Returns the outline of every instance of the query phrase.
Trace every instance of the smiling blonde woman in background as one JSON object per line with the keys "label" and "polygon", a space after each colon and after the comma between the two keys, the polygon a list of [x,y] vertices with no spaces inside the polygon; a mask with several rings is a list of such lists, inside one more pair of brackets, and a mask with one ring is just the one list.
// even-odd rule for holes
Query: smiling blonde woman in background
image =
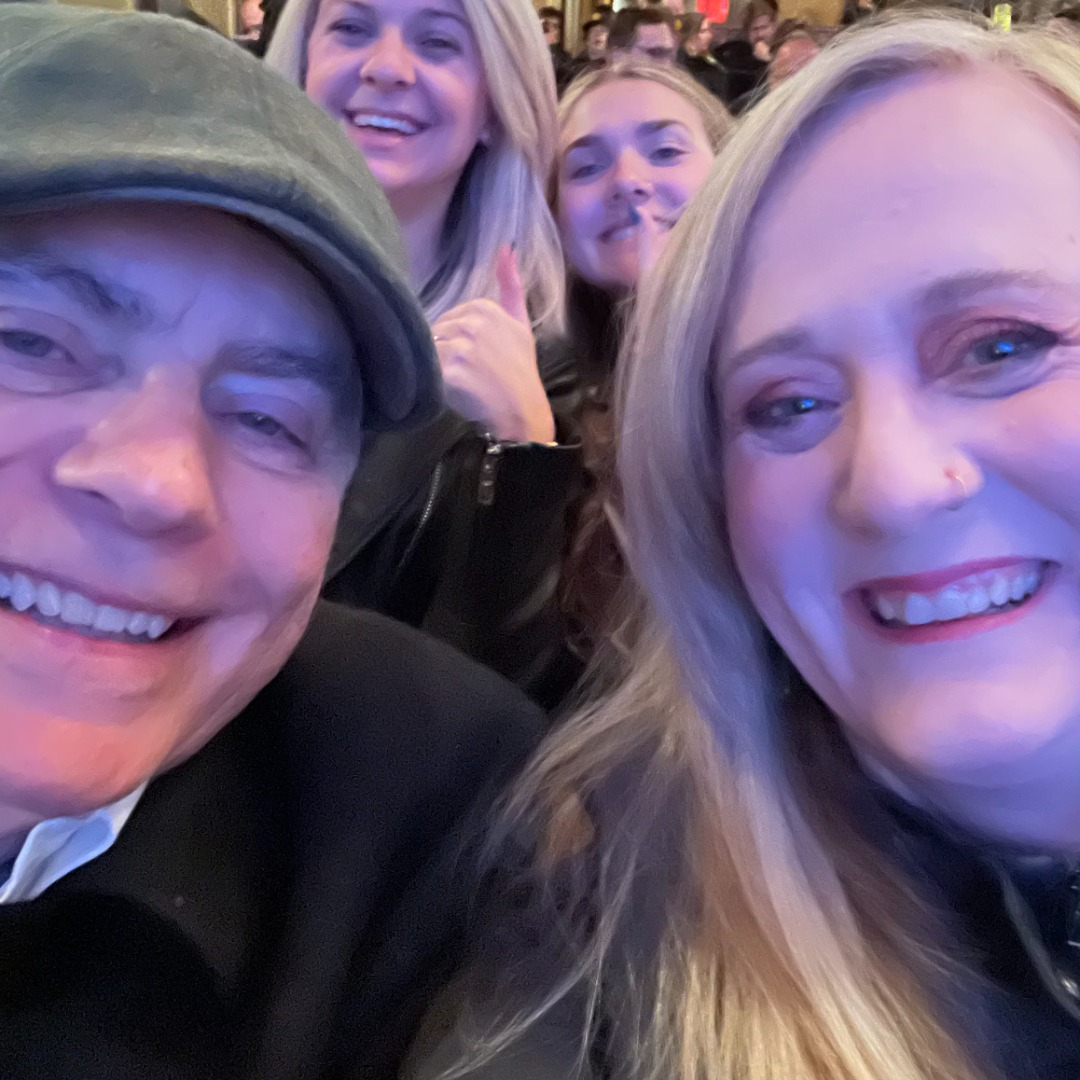
{"label": "smiling blonde woman in background", "polygon": [[432,324],[449,404],[453,411],[417,438],[376,442],[362,473],[368,510],[337,555],[331,597],[380,610],[430,630],[511,677],[543,700],[559,697],[573,674],[563,672],[553,592],[565,510],[581,459],[564,418],[574,409],[575,376],[571,358],[553,343],[563,330],[565,281],[560,245],[544,191],[556,146],[555,87],[549,53],[530,0],[288,0],[267,55],[267,62],[299,85],[340,124],[383,188],[402,228],[415,288]]}
{"label": "smiling blonde woman in background", "polygon": [[631,559],[652,609],[625,686],[553,735],[510,802],[497,892],[508,899],[472,995],[483,1054],[466,1074],[492,1080],[604,1077],[642,1080],[1076,1080],[1080,1066],[1080,472],[1080,49],[1040,29],[998,33],[986,24],[924,16],[851,31],[774,93],[735,131],[644,288],[630,348],[619,460]]}

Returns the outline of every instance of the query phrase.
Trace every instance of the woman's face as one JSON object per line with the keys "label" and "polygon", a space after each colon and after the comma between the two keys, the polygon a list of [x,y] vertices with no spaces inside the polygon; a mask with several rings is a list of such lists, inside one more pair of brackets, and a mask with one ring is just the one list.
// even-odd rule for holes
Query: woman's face
{"label": "woman's face", "polygon": [[675,91],[647,79],[624,79],[597,87],[576,105],[560,135],[557,212],[564,248],[571,266],[583,279],[602,287],[635,287],[641,274],[643,243],[653,247],[661,244],[707,176],[714,159],[701,117],[696,108]]}
{"label": "woman's face", "polygon": [[1017,76],[990,71],[924,76],[886,90],[848,110],[765,198],[741,272],[742,285],[718,360],[726,433],[726,506],[736,561],[752,601],[777,641],[839,718],[863,756],[908,783],[987,786],[1037,780],[1067,755],[1080,759],[1080,146],[1075,119]]}
{"label": "woman's face", "polygon": [[460,0],[322,0],[308,44],[306,89],[309,96],[340,123],[349,138],[360,151],[397,212],[448,200],[468,161],[488,126],[489,104],[478,46]]}

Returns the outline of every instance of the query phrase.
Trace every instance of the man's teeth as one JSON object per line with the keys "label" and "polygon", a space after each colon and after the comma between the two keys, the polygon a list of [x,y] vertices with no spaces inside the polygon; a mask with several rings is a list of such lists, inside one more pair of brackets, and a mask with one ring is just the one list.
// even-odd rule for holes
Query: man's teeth
{"label": "man's teeth", "polygon": [[937,622],[951,622],[983,614],[987,611],[1021,601],[1034,594],[1042,584],[1043,572],[1040,568],[1023,570],[1004,570],[981,574],[950,585],[933,593],[873,593],[870,598],[873,609],[884,622],[913,626],[919,626]]}
{"label": "man's teeth", "polygon": [[417,135],[421,129],[419,125],[410,121],[398,118],[372,114],[359,114],[353,117],[354,126],[364,128],[372,128],[383,131],[390,131],[406,135]]}
{"label": "man's teeth", "polygon": [[35,583],[22,573],[9,574],[0,573],[0,599],[7,600],[16,611],[23,613],[35,607],[39,614],[77,628],[83,628],[105,634],[124,635],[156,641],[174,625],[175,621],[163,615],[128,611],[107,605],[100,605],[75,592],[62,590],[50,582]]}

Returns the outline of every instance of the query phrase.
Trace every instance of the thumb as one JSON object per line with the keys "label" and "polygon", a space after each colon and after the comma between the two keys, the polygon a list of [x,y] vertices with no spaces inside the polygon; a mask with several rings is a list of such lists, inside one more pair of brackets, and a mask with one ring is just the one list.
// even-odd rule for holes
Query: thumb
{"label": "thumb", "polygon": [[521,277],[516,254],[510,245],[504,245],[498,252],[496,267],[496,274],[500,306],[517,321],[531,329],[531,321],[528,313],[526,292]]}

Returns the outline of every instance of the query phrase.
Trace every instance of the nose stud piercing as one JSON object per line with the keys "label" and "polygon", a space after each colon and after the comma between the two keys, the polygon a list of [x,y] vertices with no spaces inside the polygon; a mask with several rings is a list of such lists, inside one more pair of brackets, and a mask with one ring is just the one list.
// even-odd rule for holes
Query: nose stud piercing
{"label": "nose stud piercing", "polygon": [[945,476],[953,486],[954,492],[957,487],[959,490],[950,508],[955,510],[960,508],[969,499],[969,494],[966,483],[963,478],[956,469],[948,468],[945,471]]}

